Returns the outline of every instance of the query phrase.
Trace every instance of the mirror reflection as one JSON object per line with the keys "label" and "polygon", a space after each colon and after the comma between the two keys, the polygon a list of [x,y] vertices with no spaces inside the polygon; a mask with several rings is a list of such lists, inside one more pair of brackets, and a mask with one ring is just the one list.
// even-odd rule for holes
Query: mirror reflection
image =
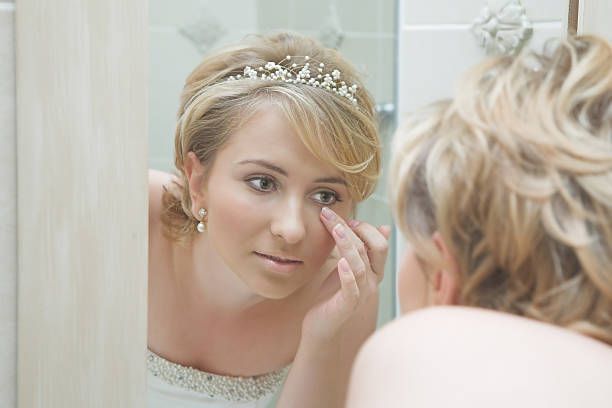
{"label": "mirror reflection", "polygon": [[158,1],[150,1],[150,218],[149,227],[148,406],[273,406],[308,400],[311,406],[327,406],[343,400],[351,362],[363,341],[379,326],[394,317],[393,258],[390,216],[384,182],[375,183],[388,160],[387,147],[394,124],[394,1],[370,2],[301,2],[273,1],[183,2],[179,5]]}

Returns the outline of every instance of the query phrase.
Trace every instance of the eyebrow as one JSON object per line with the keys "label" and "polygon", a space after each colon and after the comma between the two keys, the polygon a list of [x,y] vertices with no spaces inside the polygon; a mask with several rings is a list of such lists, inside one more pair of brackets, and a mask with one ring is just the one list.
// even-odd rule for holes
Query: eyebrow
{"label": "eyebrow", "polygon": [[[254,164],[259,165],[268,169],[276,172],[282,175],[287,176],[288,174],[285,170],[267,161],[263,160],[243,160],[237,164]],[[343,178],[339,177],[327,177],[323,178],[319,178],[314,181],[316,183],[332,183],[341,184],[347,186],[349,185]]]}

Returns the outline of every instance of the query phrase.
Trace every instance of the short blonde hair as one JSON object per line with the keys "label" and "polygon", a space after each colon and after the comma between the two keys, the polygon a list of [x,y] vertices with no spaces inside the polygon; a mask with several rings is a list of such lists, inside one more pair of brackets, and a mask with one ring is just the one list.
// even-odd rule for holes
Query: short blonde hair
{"label": "short blonde hair", "polygon": [[[176,241],[187,242],[192,238],[198,221],[190,211],[191,201],[184,164],[188,152],[193,151],[203,165],[212,166],[216,153],[238,129],[246,123],[257,111],[268,103],[278,106],[308,149],[314,156],[340,170],[347,180],[351,197],[355,203],[364,200],[374,191],[381,166],[381,145],[378,133],[378,118],[373,99],[364,87],[360,77],[352,66],[337,52],[324,47],[312,39],[295,34],[279,33],[270,36],[250,35],[237,44],[226,46],[204,59],[187,78],[181,100],[175,137],[175,164],[180,182],[176,184],[181,192],[177,195],[165,190],[163,199],[165,211],[162,216],[167,236]],[[347,85],[357,84],[356,104],[330,91],[303,84],[287,83],[275,80],[240,80],[228,81],[228,77],[242,74],[246,66],[254,68],[264,66],[268,61],[280,63],[287,55],[305,57],[324,65],[327,72],[338,69]],[[296,62],[294,58],[284,64]]]}
{"label": "short blonde hair", "polygon": [[502,57],[487,60],[474,67],[461,81],[454,100],[438,102],[412,115],[396,134],[392,167],[392,203],[398,223],[424,266],[441,265],[440,255],[431,238],[435,230],[439,232],[456,258],[461,272],[460,303],[517,314],[569,328],[612,344],[612,46],[606,41],[593,35],[547,42],[542,54],[525,51],[518,58]]}

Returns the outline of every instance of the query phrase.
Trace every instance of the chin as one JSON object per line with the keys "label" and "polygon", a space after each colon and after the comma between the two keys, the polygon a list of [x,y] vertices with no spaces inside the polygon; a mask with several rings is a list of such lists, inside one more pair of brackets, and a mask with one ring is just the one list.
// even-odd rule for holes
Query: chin
{"label": "chin", "polygon": [[304,277],[294,276],[289,279],[279,279],[275,276],[265,276],[268,274],[264,274],[257,277],[251,276],[249,280],[243,280],[247,287],[255,294],[268,299],[280,300],[288,297],[299,291],[308,282],[302,278]]}
{"label": "chin", "polygon": [[297,292],[306,285],[307,285],[312,275],[308,269],[305,269],[303,265],[293,268],[289,267],[288,270],[283,267],[279,267],[264,261],[257,259],[257,263],[245,266],[239,270],[249,270],[249,274],[238,274],[239,277],[248,288],[255,294],[268,299],[274,299],[278,300],[286,298]]}
{"label": "chin", "polygon": [[263,297],[268,299],[279,300],[286,298],[290,296],[300,289],[302,285],[298,286],[292,285],[274,285],[269,284],[267,285],[258,285],[255,287],[249,285],[254,292]]}

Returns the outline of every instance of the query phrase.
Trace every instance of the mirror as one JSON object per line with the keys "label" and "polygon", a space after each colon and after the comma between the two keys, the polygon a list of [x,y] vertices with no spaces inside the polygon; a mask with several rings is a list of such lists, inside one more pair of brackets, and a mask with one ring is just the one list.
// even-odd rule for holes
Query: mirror
{"label": "mirror", "polygon": [[[372,1],[367,0],[319,1],[302,2],[291,0],[226,1],[222,2],[192,0],[175,3],[158,0],[150,0],[150,70],[149,74],[150,168],[173,172],[173,142],[179,96],[186,77],[208,52],[221,45],[239,40],[247,33],[262,33],[285,29],[310,36],[339,51],[364,74],[367,87],[374,96],[381,115],[381,135],[384,145],[383,170],[387,166],[389,144],[395,125],[395,90],[396,0]],[[358,217],[375,225],[392,225],[383,176],[376,192],[358,208]],[[393,269],[394,259],[393,246],[391,246],[382,287],[378,325],[391,320],[395,312],[393,289]]]}
{"label": "mirror", "polygon": [[[150,168],[173,173],[174,133],[180,93],[186,77],[210,51],[228,43],[239,41],[247,33],[267,33],[282,30],[295,32],[315,38],[328,47],[336,49],[364,75],[366,86],[375,99],[381,118],[380,135],[384,145],[383,172],[376,192],[358,206],[356,218],[374,225],[392,225],[386,190],[385,178],[390,138],[395,126],[395,107],[396,1],[344,0],[303,2],[295,0],[264,0],[250,1],[230,0],[222,1],[190,0],[177,3],[160,0],[149,0],[150,42],[149,93]],[[384,281],[380,284],[380,300],[377,325],[381,325],[391,320],[395,314],[394,238],[391,234]]]}

